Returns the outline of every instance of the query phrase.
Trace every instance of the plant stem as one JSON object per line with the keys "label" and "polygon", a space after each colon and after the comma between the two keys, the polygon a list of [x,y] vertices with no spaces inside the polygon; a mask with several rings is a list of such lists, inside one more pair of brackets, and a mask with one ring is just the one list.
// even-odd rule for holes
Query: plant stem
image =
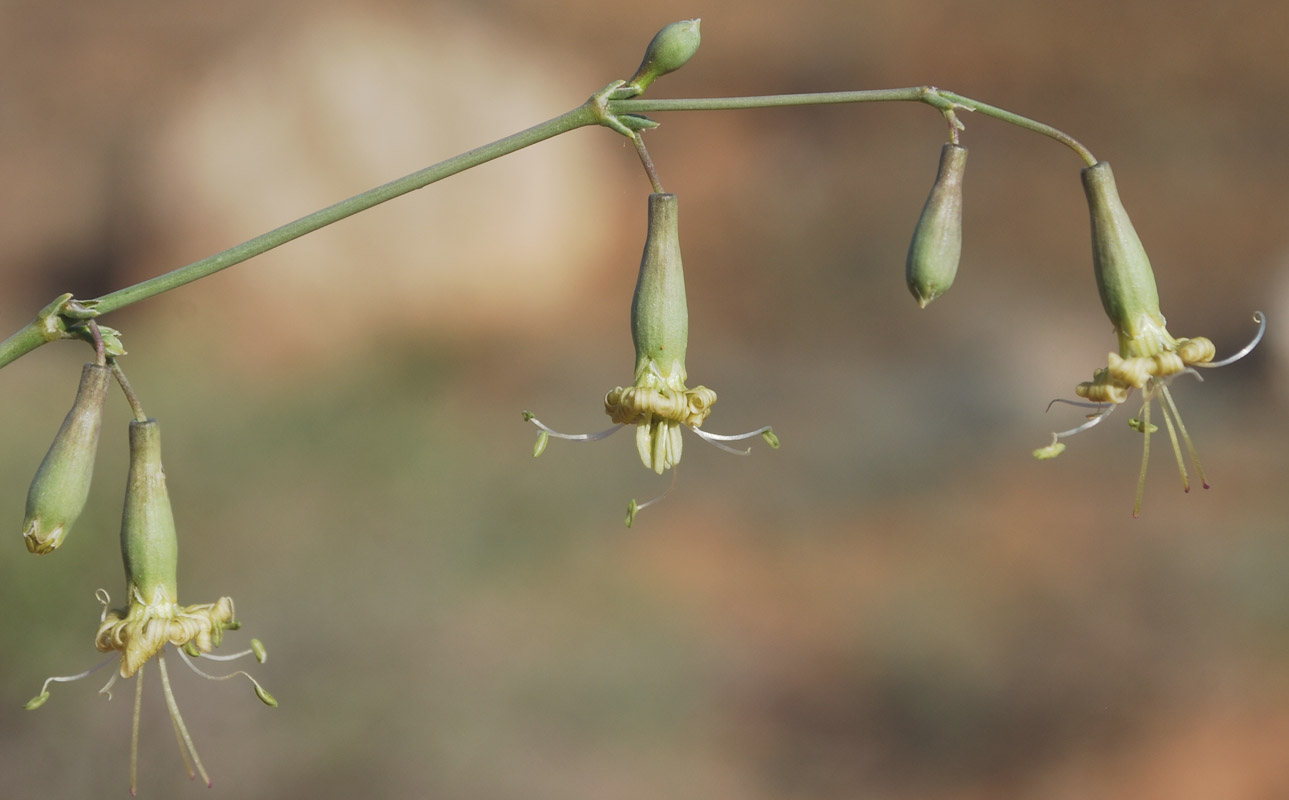
{"label": "plant stem", "polygon": [[[179,287],[242,262],[361,211],[502,156],[584,126],[600,124],[632,137],[656,191],[662,190],[638,136],[622,125],[617,116],[650,111],[686,111],[727,110],[870,102],[923,102],[949,116],[956,110],[970,110],[1049,137],[1073,149],[1089,165],[1097,163],[1090,151],[1070,136],[1050,126],[967,97],[930,86],[858,91],[696,99],[608,99],[617,82],[571,111],[507,137],[469,151],[337,203],[209,257],[142,282],[79,304],[100,316]],[[64,317],[51,309],[0,343],[0,369],[46,342],[68,337]]]}
{"label": "plant stem", "polygon": [[332,205],[217,254],[132,286],[108,294],[86,303],[101,315],[194,281],[241,262],[352,215],[471,168],[577,128],[595,123],[596,119],[586,107],[580,107],[538,125],[425,168]]}
{"label": "plant stem", "polygon": [[923,102],[942,110],[966,109],[1050,137],[1074,150],[1089,166],[1098,162],[1089,150],[1072,137],[1055,128],[994,106],[951,92],[930,86],[893,89],[717,98],[673,99],[630,99],[609,101],[608,109],[615,114],[638,113],[654,111],[692,111],[727,110],[870,102]]}

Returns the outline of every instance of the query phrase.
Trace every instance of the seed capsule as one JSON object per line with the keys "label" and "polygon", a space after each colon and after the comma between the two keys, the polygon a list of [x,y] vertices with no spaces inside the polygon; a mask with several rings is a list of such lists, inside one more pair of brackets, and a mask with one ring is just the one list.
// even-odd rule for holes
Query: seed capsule
{"label": "seed capsule", "polygon": [[960,258],[962,235],[962,185],[968,150],[950,142],[943,146],[936,179],[915,229],[906,261],[906,277],[909,288],[919,306],[925,308],[931,301],[948,291],[955,278]]}
{"label": "seed capsule", "polygon": [[24,540],[29,551],[36,554],[46,554],[59,547],[84,508],[89,492],[102,419],[102,412],[110,378],[110,368],[101,365],[85,364],[76,398],[38,470],[29,490],[23,527]]}

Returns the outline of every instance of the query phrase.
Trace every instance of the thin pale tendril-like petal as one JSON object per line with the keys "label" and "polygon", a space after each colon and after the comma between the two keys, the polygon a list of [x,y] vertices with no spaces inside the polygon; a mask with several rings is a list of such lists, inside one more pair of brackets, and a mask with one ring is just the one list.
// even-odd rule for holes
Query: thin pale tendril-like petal
{"label": "thin pale tendril-like petal", "polygon": [[1056,398],[1049,402],[1049,406],[1045,409],[1045,413],[1050,412],[1051,407],[1058,403],[1076,407],[1096,409],[1103,409],[1108,403],[1081,401],[1075,401],[1062,398]]}
{"label": "thin pale tendril-like petal", "polygon": [[624,426],[623,424],[617,424],[605,430],[599,432],[587,434],[567,434],[555,431],[544,424],[534,417],[529,417],[528,421],[532,423],[541,430],[556,438],[579,441],[597,441],[611,436]]}
{"label": "thin pale tendril-like petal", "polygon": [[1192,366],[1210,368],[1227,366],[1238,361],[1249,354],[1260,342],[1264,336],[1267,325],[1266,316],[1260,311],[1254,311],[1253,318],[1260,326],[1258,331],[1249,343],[1230,357],[1217,361],[1205,363],[1197,363]]}
{"label": "thin pale tendril-like petal", "polygon": [[[191,754],[192,761],[201,777],[209,788],[213,785],[202,763],[181,715],[170,684],[164,655],[160,654],[158,658],[165,698],[176,734],[180,740],[180,748],[187,766],[188,754]],[[192,767],[189,765],[189,776],[193,777]]]}

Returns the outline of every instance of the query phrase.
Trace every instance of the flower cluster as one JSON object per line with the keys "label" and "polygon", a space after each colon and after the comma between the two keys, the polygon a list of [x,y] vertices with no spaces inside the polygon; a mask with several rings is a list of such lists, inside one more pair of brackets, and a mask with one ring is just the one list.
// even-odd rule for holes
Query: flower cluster
{"label": "flower cluster", "polygon": [[[222,643],[224,631],[239,629],[232,600],[225,596],[213,603],[183,606],[178,601],[177,579],[178,545],[174,519],[161,460],[160,428],[156,420],[146,418],[116,363],[87,366],[75,404],[37,474],[29,499],[24,536],[32,552],[47,552],[58,545],[83,506],[89,484],[108,372],[115,372],[139,418],[130,423],[130,460],[121,532],[121,547],[126,576],[127,607],[110,610],[108,594],[100,589],[97,595],[104,607],[94,644],[99,651],[119,655],[118,667],[101,691],[109,697],[117,678],[136,678],[136,696],[131,742],[130,788],[133,795],[137,785],[139,711],[145,665],[156,659],[169,712],[190,778],[199,773],[208,785],[210,781],[175,701],[165,660],[166,646],[173,647],[181,659],[200,676],[220,680],[241,676],[249,679],[262,702],[274,707],[278,703],[251,675],[240,671],[224,676],[210,675],[197,668],[191,659],[201,657],[223,661],[253,654],[262,662],[266,652],[255,639],[250,650],[230,656],[213,656],[212,651]],[[26,708],[40,708],[49,698],[49,684],[86,677],[114,660],[110,659],[79,675],[50,677]]]}

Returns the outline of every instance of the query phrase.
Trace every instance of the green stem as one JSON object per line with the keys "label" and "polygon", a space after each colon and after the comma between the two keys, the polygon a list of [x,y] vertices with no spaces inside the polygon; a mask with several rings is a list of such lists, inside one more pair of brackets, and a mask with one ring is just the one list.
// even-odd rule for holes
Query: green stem
{"label": "green stem", "polygon": [[[599,123],[600,119],[589,103],[528,129],[472,150],[339,202],[209,257],[142,282],[82,303],[99,316],[174,289],[240,263],[335,222],[402,195],[484,163],[577,128]],[[25,327],[0,343],[0,368],[47,342],[68,337],[54,333],[47,317],[38,317]]]}
{"label": "green stem", "polygon": [[1071,136],[1055,128],[994,106],[951,92],[930,86],[892,89],[719,98],[673,99],[629,99],[608,101],[608,110],[615,114],[640,113],[654,111],[690,111],[727,110],[870,102],[923,102],[943,111],[958,109],[970,110],[1049,137],[1071,148],[1090,166],[1098,162],[1090,151]]}
{"label": "green stem", "polygon": [[85,303],[101,315],[181,286],[242,262],[347,217],[471,168],[569,131],[598,122],[591,110],[583,106],[538,125],[449,159],[339,202],[217,254],[132,286],[108,294]]}
{"label": "green stem", "polygon": [[[105,314],[179,287],[239,263],[361,211],[479,165],[586,125],[601,124],[639,141],[639,135],[618,117],[650,111],[683,111],[728,110],[869,102],[923,102],[950,116],[956,110],[970,110],[1049,137],[1070,147],[1089,165],[1097,163],[1090,151],[1070,136],[1050,126],[955,93],[929,86],[859,91],[697,99],[609,99],[621,82],[615,82],[575,109],[533,127],[433,165],[330,206],[209,257],[145,281],[79,304],[78,309],[90,311],[76,319]],[[0,369],[43,344],[68,337],[63,303],[70,295],[56,301],[26,326],[0,343]],[[659,188],[655,172],[650,173],[651,181]]]}

